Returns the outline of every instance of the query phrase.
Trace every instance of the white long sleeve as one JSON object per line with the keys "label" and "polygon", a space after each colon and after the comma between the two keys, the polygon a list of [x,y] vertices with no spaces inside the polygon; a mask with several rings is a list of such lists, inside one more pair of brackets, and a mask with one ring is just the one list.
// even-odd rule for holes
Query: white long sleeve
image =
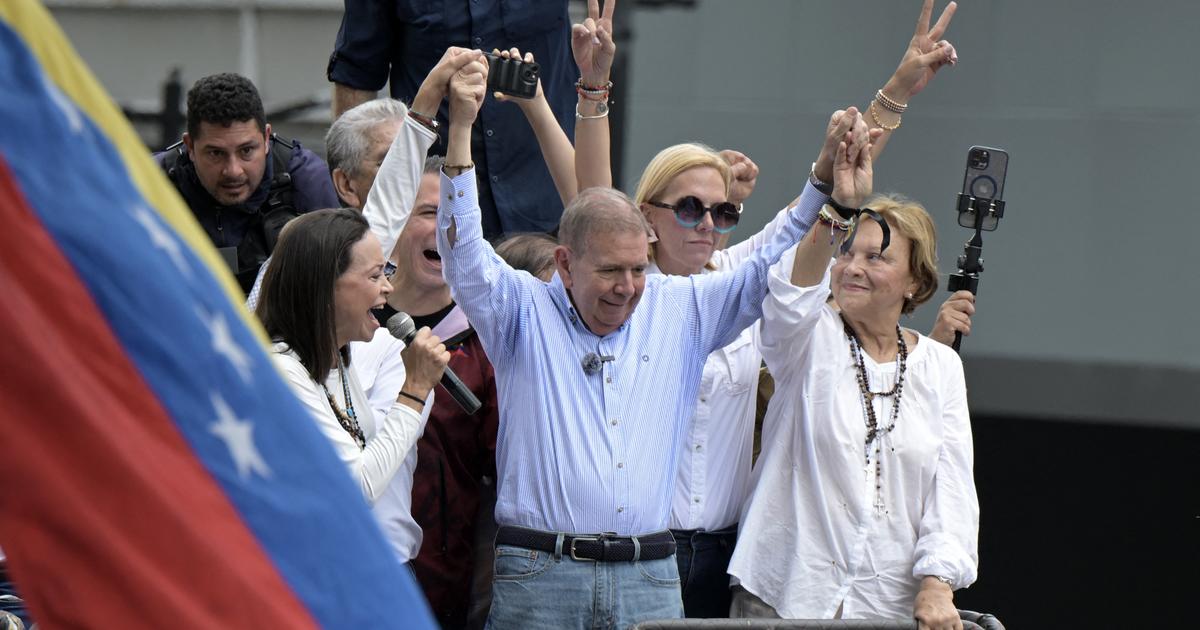
{"label": "white long sleeve", "polygon": [[385,258],[390,258],[392,251],[414,206],[422,175],[425,156],[437,137],[434,133],[407,115],[400,129],[380,167],[370,191],[363,211],[372,231],[380,241]]}
{"label": "white long sleeve", "polygon": [[[323,388],[312,380],[298,357],[287,348],[286,344],[275,344],[273,357],[282,374],[320,429],[326,436],[359,485],[368,502],[373,504],[382,494],[419,438],[421,431],[421,417],[417,412],[400,403],[395,403],[377,425],[369,401],[359,385],[352,366],[346,369],[347,384],[357,415],[358,421],[366,439],[366,447],[361,450],[350,434],[340,424]],[[340,406],[345,404],[342,383],[337,370],[332,370],[325,384]]]}

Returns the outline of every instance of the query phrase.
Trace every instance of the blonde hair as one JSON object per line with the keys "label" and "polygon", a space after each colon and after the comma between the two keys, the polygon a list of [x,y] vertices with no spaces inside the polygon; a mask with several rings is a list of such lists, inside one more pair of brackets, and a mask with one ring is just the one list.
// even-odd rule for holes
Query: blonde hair
{"label": "blonde hair", "polygon": [[864,204],[864,208],[869,208],[879,213],[887,222],[893,231],[906,237],[910,240],[909,271],[918,285],[911,298],[905,300],[902,310],[904,314],[911,314],[916,307],[928,301],[938,289],[937,244],[936,229],[930,216],[926,210],[920,203],[897,194],[890,193],[873,196]]}
{"label": "blonde hair", "polygon": [[[700,167],[709,167],[718,171],[723,181],[726,199],[729,193],[732,177],[730,166],[720,154],[709,146],[699,143],[683,143],[668,147],[659,152],[647,165],[637,186],[633,201],[640,210],[647,201],[666,201],[657,198],[668,188],[675,177],[690,169]],[[654,260],[655,244],[650,244],[650,259]],[[676,200],[669,200],[670,204]]]}

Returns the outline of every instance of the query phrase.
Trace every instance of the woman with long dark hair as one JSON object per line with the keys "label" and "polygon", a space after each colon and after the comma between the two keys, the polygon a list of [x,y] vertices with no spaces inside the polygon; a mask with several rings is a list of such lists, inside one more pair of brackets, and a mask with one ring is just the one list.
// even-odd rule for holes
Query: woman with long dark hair
{"label": "woman with long dark hair", "polygon": [[330,209],[309,213],[290,222],[281,236],[263,281],[262,294],[256,312],[273,342],[275,362],[349,469],[368,501],[373,503],[382,493],[421,434],[421,411],[432,388],[439,380],[450,355],[428,328],[421,329],[403,354],[407,378],[387,416],[376,419],[352,369],[348,344],[352,341],[370,341],[379,326],[373,312],[384,305],[392,287],[383,273],[384,259],[380,244],[361,214],[351,209]]}

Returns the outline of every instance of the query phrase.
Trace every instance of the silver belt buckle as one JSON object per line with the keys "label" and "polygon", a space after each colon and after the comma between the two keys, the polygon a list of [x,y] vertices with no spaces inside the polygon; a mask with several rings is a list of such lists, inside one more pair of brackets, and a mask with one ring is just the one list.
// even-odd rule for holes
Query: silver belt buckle
{"label": "silver belt buckle", "polygon": [[600,537],[573,537],[569,549],[569,557],[574,560],[579,561],[589,561],[596,562],[596,559],[581,557],[577,556],[576,551],[576,544],[580,541],[600,542]]}

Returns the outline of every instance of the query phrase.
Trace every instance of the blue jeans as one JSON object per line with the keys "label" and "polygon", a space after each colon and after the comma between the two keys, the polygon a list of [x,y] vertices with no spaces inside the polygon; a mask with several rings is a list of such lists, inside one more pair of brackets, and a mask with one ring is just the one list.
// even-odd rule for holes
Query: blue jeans
{"label": "blue jeans", "polygon": [[686,616],[690,618],[725,618],[729,616],[731,599],[730,580],[727,570],[737,538],[737,524],[728,528],[712,531],[686,530],[672,530],[677,546],[676,556],[679,574],[682,580],[682,595]]}
{"label": "blue jeans", "polygon": [[495,552],[492,604],[486,627],[490,630],[565,629],[625,629],[641,621],[680,618],[683,613],[678,574],[674,557],[632,562],[607,562],[577,561],[563,554],[497,544]]}

